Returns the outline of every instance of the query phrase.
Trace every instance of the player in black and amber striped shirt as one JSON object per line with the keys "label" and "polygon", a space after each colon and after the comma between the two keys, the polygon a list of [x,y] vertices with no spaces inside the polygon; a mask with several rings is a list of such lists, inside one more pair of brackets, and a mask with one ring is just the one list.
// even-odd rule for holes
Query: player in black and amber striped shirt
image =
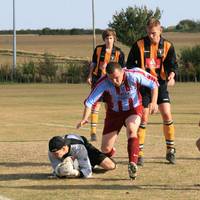
{"label": "player in black and amber striped shirt", "polygon": [[[174,127],[171,112],[170,100],[169,95],[167,89],[167,85],[174,85],[177,66],[176,56],[173,44],[165,39],[161,36],[162,30],[161,25],[159,21],[151,17],[147,24],[147,36],[140,39],[134,43],[129,53],[126,66],[129,68],[139,67],[145,70],[150,73],[157,78],[160,85],[159,89],[158,100],[159,109],[162,116],[163,122],[163,129],[165,137],[167,149],[166,154],[166,158],[170,163],[175,164],[175,159],[174,136]],[[148,121],[148,114],[149,116],[148,106],[150,102],[150,91],[146,88],[141,88],[141,92],[143,99],[144,112],[142,122],[138,131],[139,138],[140,142],[140,151],[138,165],[143,165],[144,160],[143,157],[143,150],[146,130],[146,126]]]}
{"label": "player in black and amber striped shirt", "polygon": [[[114,30],[110,29],[106,29],[102,34],[102,38],[105,44],[99,45],[94,49],[92,60],[90,67],[90,71],[88,76],[87,81],[91,86],[93,88],[98,80],[99,80],[99,78],[106,74],[105,71],[106,71],[106,67],[109,62],[115,62],[119,63],[123,68],[125,64],[125,58],[124,54],[121,49],[114,45],[116,40],[116,34]],[[98,121],[98,114],[100,107],[100,101],[102,101],[103,100],[99,100],[93,107],[92,109],[91,118],[91,130],[90,134],[91,136],[91,140],[94,141],[96,140],[96,128]]]}

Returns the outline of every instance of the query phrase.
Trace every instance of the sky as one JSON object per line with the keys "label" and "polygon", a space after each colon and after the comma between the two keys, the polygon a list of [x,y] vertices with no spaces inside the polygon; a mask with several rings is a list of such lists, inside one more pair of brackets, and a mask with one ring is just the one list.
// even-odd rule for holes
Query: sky
{"label": "sky", "polygon": [[[92,0],[15,0],[16,8],[16,30],[25,29],[41,29],[47,27],[51,28],[66,29],[77,28],[92,29]],[[176,25],[183,19],[200,20],[200,0],[131,0],[94,0],[95,6],[95,27],[97,28],[104,29],[108,27],[108,23],[112,21],[112,16],[123,9],[125,10],[128,6],[134,7],[135,6],[147,6],[147,8],[155,11],[156,7],[163,11],[161,19],[161,24],[165,27]],[[13,9],[13,0],[0,0],[1,5],[0,8],[0,30],[7,30],[12,29]]]}

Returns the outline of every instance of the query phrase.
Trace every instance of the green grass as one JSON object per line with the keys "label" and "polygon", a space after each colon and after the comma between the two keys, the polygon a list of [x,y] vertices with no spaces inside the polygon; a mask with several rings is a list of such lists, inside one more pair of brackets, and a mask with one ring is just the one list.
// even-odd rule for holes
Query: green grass
{"label": "green grass", "polygon": [[[55,135],[60,135],[71,132],[78,132],[75,128],[76,125],[82,117],[83,103],[90,90],[89,86],[85,84],[80,85],[62,84],[18,84],[0,85],[0,103],[1,107],[0,124],[1,129],[0,134],[0,147],[1,151],[0,162],[0,195],[14,200],[31,199],[37,200],[82,199],[125,199],[158,200],[162,199],[185,200],[198,200],[200,195],[200,175],[199,171],[200,161],[200,155],[195,146],[195,141],[200,135],[200,130],[198,126],[198,122],[200,118],[200,84],[188,83],[177,83],[174,88],[169,88],[172,102],[172,110],[176,131],[177,165],[168,165],[165,160],[165,147],[160,115],[156,114],[150,118],[145,147],[145,166],[139,169],[138,178],[134,181],[128,180],[127,166],[126,137],[124,128],[120,133],[116,146],[117,152],[115,159],[118,164],[117,169],[103,174],[94,174],[92,179],[60,179],[49,179],[48,176],[52,172],[47,156],[48,142],[49,138]],[[101,140],[101,133],[103,125],[104,110],[103,105],[100,114],[100,123],[98,127],[98,141],[93,144],[99,148]],[[89,137],[89,124],[82,129],[78,133]]]}

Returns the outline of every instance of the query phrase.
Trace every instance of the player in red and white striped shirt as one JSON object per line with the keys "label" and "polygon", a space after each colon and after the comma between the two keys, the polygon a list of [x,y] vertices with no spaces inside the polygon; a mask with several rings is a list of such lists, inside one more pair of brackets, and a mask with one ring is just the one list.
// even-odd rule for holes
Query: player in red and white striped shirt
{"label": "player in red and white striped shirt", "polygon": [[139,153],[139,144],[137,136],[137,131],[140,124],[143,109],[141,96],[139,92],[139,87],[142,85],[150,88],[152,93],[152,100],[149,106],[151,115],[157,111],[158,82],[155,77],[141,69],[137,68],[130,70],[122,69],[119,63],[114,62],[110,62],[107,66],[106,71],[106,75],[99,80],[96,85],[93,89],[88,97],[85,101],[85,108],[82,120],[78,123],[77,128],[79,128],[83,125],[87,123],[91,112],[92,105],[96,103],[101,96],[107,104],[107,109],[103,133],[101,149],[106,155],[111,157],[115,151],[114,145],[119,132],[123,125],[125,125],[127,134],[128,142],[127,147],[129,159],[129,163],[128,168],[130,178],[135,179],[136,177],[138,155]]}

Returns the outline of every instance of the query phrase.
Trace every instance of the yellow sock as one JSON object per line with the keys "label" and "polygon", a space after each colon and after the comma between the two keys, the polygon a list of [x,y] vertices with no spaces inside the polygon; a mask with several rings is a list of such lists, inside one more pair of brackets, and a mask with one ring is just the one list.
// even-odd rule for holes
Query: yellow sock
{"label": "yellow sock", "polygon": [[144,152],[143,151],[145,139],[146,133],[146,125],[145,124],[141,124],[139,127],[138,131],[137,135],[138,133],[139,143],[139,157],[140,157],[144,156]]}
{"label": "yellow sock", "polygon": [[97,131],[96,130],[97,125],[98,121],[98,111],[94,110],[92,110],[91,117],[91,130],[90,134],[96,134]]}
{"label": "yellow sock", "polygon": [[175,133],[174,124],[173,126],[173,121],[165,121],[163,125],[163,129],[165,137],[167,149],[172,148],[174,145]]}

